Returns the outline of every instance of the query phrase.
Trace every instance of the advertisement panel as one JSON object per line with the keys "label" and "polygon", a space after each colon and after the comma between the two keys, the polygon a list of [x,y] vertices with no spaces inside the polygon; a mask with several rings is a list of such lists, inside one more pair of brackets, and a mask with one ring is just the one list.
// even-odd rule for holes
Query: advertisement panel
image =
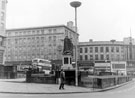
{"label": "advertisement panel", "polygon": [[112,65],[109,63],[95,63],[95,67],[110,67]]}

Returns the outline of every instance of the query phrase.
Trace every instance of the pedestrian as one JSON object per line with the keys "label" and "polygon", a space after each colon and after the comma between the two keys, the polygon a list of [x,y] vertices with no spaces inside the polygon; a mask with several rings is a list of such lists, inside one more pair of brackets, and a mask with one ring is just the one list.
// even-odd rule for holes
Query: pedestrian
{"label": "pedestrian", "polygon": [[60,84],[59,89],[64,89],[65,77],[65,71],[64,73],[63,69],[61,69],[60,76]]}

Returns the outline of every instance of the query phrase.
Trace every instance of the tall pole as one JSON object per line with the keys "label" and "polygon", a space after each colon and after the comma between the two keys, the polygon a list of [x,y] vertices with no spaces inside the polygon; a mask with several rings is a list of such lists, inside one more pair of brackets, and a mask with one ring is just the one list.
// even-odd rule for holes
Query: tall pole
{"label": "tall pole", "polygon": [[78,33],[77,28],[77,8],[75,6],[75,32]]}
{"label": "tall pole", "polygon": [[78,86],[78,67],[77,62],[78,54],[77,56],[78,53],[77,48],[78,42],[77,44],[78,39],[77,38],[77,32],[78,34],[77,29],[77,7],[81,6],[81,2],[77,1],[74,1],[70,3],[71,6],[75,8],[75,27],[76,37],[77,41],[76,40],[75,51],[75,85]]}
{"label": "tall pole", "polygon": [[[76,42],[75,49],[75,60],[76,72],[75,70],[76,75],[75,73],[76,79],[75,77],[76,81],[75,79],[76,83],[75,85],[78,86],[78,68],[77,61],[78,55],[77,57],[78,51],[77,52],[78,47],[77,49],[78,42],[77,44],[78,38]],[[77,8],[75,8],[75,30],[77,34]],[[75,37],[77,38],[77,36]]]}

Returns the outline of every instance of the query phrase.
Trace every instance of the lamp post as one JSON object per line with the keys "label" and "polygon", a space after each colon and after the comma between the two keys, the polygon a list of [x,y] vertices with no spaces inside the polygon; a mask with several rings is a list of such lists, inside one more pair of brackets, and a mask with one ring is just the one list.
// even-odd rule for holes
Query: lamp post
{"label": "lamp post", "polygon": [[[77,7],[81,6],[81,2],[77,1],[74,1],[70,3],[71,7],[74,7],[75,9],[75,31],[77,35]],[[78,71],[77,58],[77,43],[76,41],[75,50],[75,68],[76,66],[75,73],[75,85],[78,86]]]}

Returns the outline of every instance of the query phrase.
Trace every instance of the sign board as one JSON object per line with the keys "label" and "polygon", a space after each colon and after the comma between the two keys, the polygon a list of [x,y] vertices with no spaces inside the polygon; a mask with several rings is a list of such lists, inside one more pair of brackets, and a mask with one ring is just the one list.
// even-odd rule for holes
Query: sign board
{"label": "sign board", "polygon": [[104,67],[109,66],[110,68],[111,64],[109,63],[95,63],[95,67]]}

